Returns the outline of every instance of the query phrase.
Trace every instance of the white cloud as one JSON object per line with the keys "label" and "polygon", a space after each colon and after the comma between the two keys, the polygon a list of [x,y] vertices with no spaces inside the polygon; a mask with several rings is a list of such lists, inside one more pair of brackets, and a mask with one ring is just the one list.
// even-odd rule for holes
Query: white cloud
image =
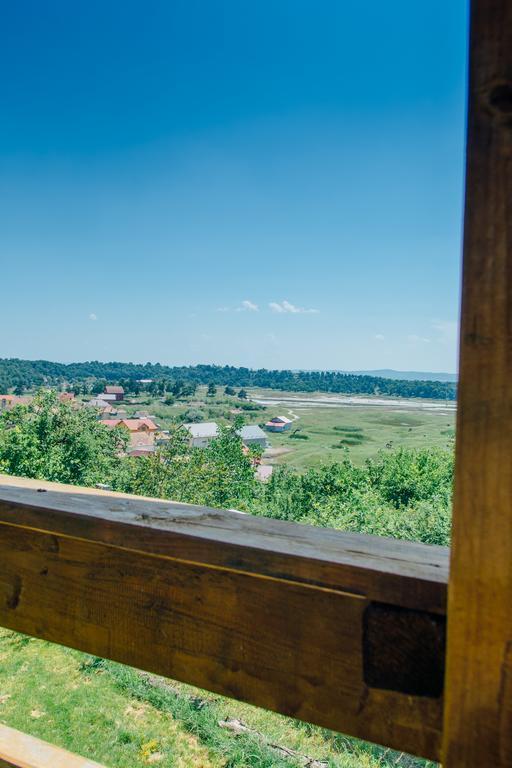
{"label": "white cloud", "polygon": [[382,334],[378,333],[377,335],[376,333],[374,338],[379,341],[381,341],[385,340],[385,336]]}
{"label": "white cloud", "polygon": [[98,319],[96,314],[94,313],[90,313],[89,316],[89,320],[94,321],[96,321]]}
{"label": "white cloud", "polygon": [[246,299],[241,302],[241,304],[233,309],[228,306],[224,306],[217,308],[217,312],[231,312],[229,311],[242,312],[246,311],[255,312],[259,312],[259,306],[250,300]]}
{"label": "white cloud", "polygon": [[276,313],[303,314],[318,314],[320,310],[316,309],[307,309],[296,306],[284,299],[281,303],[277,302],[270,302],[269,307],[272,311]]}
{"label": "white cloud", "polygon": [[240,309],[241,311],[245,310],[255,312],[259,311],[259,309],[258,305],[249,300],[243,300]]}

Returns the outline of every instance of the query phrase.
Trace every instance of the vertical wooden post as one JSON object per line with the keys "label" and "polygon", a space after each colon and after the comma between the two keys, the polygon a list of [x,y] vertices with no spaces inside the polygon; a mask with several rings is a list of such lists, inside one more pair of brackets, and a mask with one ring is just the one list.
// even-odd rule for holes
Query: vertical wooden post
{"label": "vertical wooden post", "polygon": [[449,592],[447,667],[443,763],[446,768],[501,768],[512,765],[512,0],[473,0],[471,16],[468,132],[460,375],[453,543]]}

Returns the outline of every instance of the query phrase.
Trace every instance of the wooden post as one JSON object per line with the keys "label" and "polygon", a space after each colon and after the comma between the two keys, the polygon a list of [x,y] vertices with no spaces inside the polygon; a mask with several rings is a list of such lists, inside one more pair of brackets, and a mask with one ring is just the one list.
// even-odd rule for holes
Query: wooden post
{"label": "wooden post", "polygon": [[467,169],[459,399],[453,542],[448,611],[448,638],[443,763],[446,768],[512,767],[512,2],[508,0],[473,0],[471,16]]}

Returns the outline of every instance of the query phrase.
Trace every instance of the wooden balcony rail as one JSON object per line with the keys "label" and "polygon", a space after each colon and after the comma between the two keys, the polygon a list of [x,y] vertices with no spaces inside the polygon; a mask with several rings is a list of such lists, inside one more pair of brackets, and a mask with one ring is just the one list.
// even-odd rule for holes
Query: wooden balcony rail
{"label": "wooden balcony rail", "polygon": [[99,763],[80,757],[60,748],[6,726],[0,724],[0,768],[104,768]]}
{"label": "wooden balcony rail", "polygon": [[442,716],[448,549],[347,533],[175,503],[0,475],[0,625],[188,683],[338,731],[434,759],[439,757]]}

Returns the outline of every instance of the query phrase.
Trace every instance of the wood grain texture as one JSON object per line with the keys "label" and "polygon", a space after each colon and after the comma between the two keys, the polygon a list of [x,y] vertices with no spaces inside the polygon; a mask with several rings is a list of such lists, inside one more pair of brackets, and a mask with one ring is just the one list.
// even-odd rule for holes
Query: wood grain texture
{"label": "wood grain texture", "polygon": [[444,764],[446,768],[501,767],[512,765],[512,336],[512,3],[508,0],[472,0],[471,23],[467,165],[460,372],[454,522],[448,621],[448,642],[444,744]]}
{"label": "wood grain texture", "polygon": [[54,746],[34,737],[0,724],[0,768],[105,768],[98,763],[73,754],[63,749]]}
{"label": "wood grain texture", "polygon": [[47,531],[86,539],[196,563],[357,593],[373,600],[445,614],[446,610],[449,550],[446,548],[350,533],[251,516],[227,510],[221,510],[22,478],[0,475],[0,522],[38,528],[42,527],[40,510],[44,510],[44,527]]}
{"label": "wood grain texture", "polygon": [[[411,562],[407,559],[408,544],[326,531],[242,515],[119,495],[84,492],[11,478],[0,490],[0,625],[135,666],[339,731],[435,759],[440,749],[442,697],[437,690],[416,694],[423,658],[444,662],[435,639],[425,642],[425,624],[418,620],[418,613],[442,623],[446,584],[446,551],[411,544]],[[365,646],[363,639],[366,611],[382,595],[381,610],[402,608],[401,633],[390,638],[382,631],[379,643],[407,669],[395,687],[368,685],[365,679]],[[374,633],[371,654],[379,651],[378,633]],[[414,612],[408,607],[417,600]]]}

